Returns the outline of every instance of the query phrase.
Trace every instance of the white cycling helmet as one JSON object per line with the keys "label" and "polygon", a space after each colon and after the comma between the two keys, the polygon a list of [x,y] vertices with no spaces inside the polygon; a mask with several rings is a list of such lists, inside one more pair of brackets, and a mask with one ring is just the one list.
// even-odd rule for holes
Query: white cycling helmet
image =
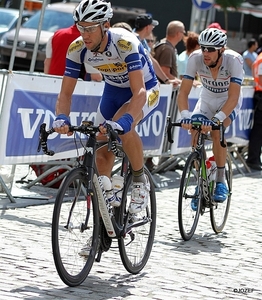
{"label": "white cycling helmet", "polygon": [[227,35],[223,32],[220,30],[213,28],[210,28],[206,29],[200,33],[198,40],[200,46],[208,47],[212,47],[221,48],[226,46],[227,40]]}
{"label": "white cycling helmet", "polygon": [[109,2],[105,2],[102,0],[84,0],[79,3],[79,4],[75,9],[73,13],[73,17],[74,21],[79,22],[105,22],[112,18],[113,14],[113,11],[111,7],[111,3]]}

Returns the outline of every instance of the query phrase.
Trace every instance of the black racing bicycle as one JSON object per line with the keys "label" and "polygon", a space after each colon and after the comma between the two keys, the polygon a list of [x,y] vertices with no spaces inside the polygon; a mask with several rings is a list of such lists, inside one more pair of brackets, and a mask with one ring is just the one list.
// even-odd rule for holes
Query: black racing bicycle
{"label": "black racing bicycle", "polygon": [[[189,155],[185,163],[180,184],[178,207],[178,217],[180,234],[185,241],[190,240],[194,234],[199,220],[199,216],[204,214],[206,212],[210,212],[210,218],[212,227],[215,233],[220,233],[223,229],[226,223],[229,211],[232,191],[232,168],[230,156],[227,154],[225,170],[226,185],[228,189],[227,199],[220,203],[214,201],[213,198],[215,187],[215,183],[214,179],[209,180],[206,164],[206,157],[205,140],[210,138],[209,136],[201,132],[201,127],[202,123],[198,121],[192,123],[192,128],[197,131],[197,141],[192,151]],[[168,119],[167,129],[168,139],[169,142],[173,143],[171,131],[172,127],[175,126],[181,127],[181,123],[172,122]],[[212,130],[220,130],[220,143],[222,147],[226,147],[224,140],[224,130],[222,122],[220,125],[213,125]]]}
{"label": "black racing bicycle", "polygon": [[[109,250],[113,241],[117,241],[122,262],[127,271],[133,274],[140,272],[145,266],[149,258],[153,244],[156,226],[156,201],[154,184],[150,173],[145,167],[145,173],[149,179],[150,187],[148,206],[140,213],[132,214],[128,211],[131,196],[132,176],[129,161],[121,146],[117,141],[118,135],[109,124],[107,127],[108,145],[108,151],[112,151],[116,156],[122,160],[120,172],[124,179],[124,183],[121,203],[120,207],[113,207],[109,203],[96,167],[96,151],[99,146],[96,138],[99,128],[90,122],[84,121],[81,126],[70,126],[70,132],[81,133],[80,138],[83,134],[88,139],[83,143],[84,151],[83,159],[79,161],[77,166],[69,172],[61,184],[57,194],[54,206],[52,222],[52,247],[54,260],[57,271],[63,282],[69,286],[76,286],[82,283],[88,275],[95,261],[100,262],[102,253]],[[55,131],[51,129],[46,131],[46,124],[42,124],[40,128],[40,137],[38,150],[42,149],[45,154],[54,156],[54,152],[47,147],[47,137]],[[88,253],[82,254],[83,249]]]}

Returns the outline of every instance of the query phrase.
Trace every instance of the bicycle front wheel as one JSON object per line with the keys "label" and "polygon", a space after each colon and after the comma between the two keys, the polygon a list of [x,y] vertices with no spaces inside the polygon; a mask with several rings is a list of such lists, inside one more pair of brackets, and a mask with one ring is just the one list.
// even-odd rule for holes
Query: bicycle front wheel
{"label": "bicycle front wheel", "polygon": [[189,156],[185,164],[182,175],[180,183],[179,197],[178,204],[178,214],[179,230],[182,238],[186,241],[191,239],[196,229],[198,222],[200,213],[201,199],[201,194],[199,182],[200,170],[200,157],[196,152],[192,152]]}
{"label": "bicycle front wheel", "polygon": [[213,229],[215,233],[219,233],[223,230],[226,223],[229,212],[230,205],[231,201],[232,187],[232,175],[233,177],[232,171],[232,167],[231,160],[229,154],[227,154],[226,162],[225,167],[225,177],[226,185],[228,189],[228,196],[226,200],[224,202],[220,203],[216,203],[216,204],[211,206],[210,210],[210,214],[211,224]]}
{"label": "bicycle front wheel", "polygon": [[155,187],[150,172],[145,168],[145,173],[149,179],[150,187],[148,206],[142,212],[135,214],[129,214],[128,210],[131,198],[132,178],[132,173],[129,174],[124,188],[121,206],[121,222],[123,226],[127,222],[127,229],[123,236],[118,241],[119,249],[122,262],[127,271],[133,274],[136,274],[142,270],[146,264],[150,256],[154,240],[156,225],[156,206]]}
{"label": "bicycle front wheel", "polygon": [[[52,247],[54,260],[57,271],[63,282],[69,286],[76,286],[82,283],[88,275],[92,267],[95,257],[98,245],[99,229],[99,213],[97,200],[95,191],[89,193],[87,189],[88,184],[87,179],[87,175],[82,167],[73,170],[67,175],[60,188],[57,195],[54,207],[52,223]],[[83,255],[83,249],[89,252]]]}

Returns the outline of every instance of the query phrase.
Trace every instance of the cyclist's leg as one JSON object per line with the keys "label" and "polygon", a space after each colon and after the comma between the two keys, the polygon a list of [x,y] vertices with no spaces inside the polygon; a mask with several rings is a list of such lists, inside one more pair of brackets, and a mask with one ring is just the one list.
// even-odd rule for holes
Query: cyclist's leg
{"label": "cyclist's leg", "polygon": [[[147,206],[150,188],[149,182],[147,176],[145,176],[144,169],[143,146],[142,141],[138,134],[135,130],[136,122],[134,122],[132,128],[129,132],[125,134],[120,136],[122,142],[123,148],[130,162],[132,168],[133,178],[133,183],[131,195],[131,200],[129,209],[130,213],[137,213],[143,210]],[[127,105],[123,105],[114,117],[117,121],[119,115],[123,115],[127,110]],[[142,119],[142,112],[141,117]]]}
{"label": "cyclist's leg", "polygon": [[[217,166],[217,168],[216,187],[214,193],[214,200],[220,202],[222,202],[226,200],[228,196],[228,189],[226,185],[225,176],[225,167],[227,155],[227,148],[223,148],[220,143],[220,138],[219,131],[213,131],[211,135],[212,135],[213,145],[213,151],[214,155]],[[232,122],[231,118],[228,117],[224,122],[225,127],[229,126]]]}
{"label": "cyclist's leg", "polygon": [[[138,134],[135,130],[135,126],[139,123],[141,123],[147,119],[153,112],[154,108],[158,105],[159,99],[159,86],[157,85],[151,89],[147,90],[147,100],[141,112],[134,121],[131,131],[124,135],[120,137],[122,141],[123,148],[129,159],[132,168],[133,178],[133,187],[131,195],[131,201],[129,209],[129,213],[138,213],[142,210],[147,206],[150,188],[148,177],[144,174],[144,167],[143,146],[142,141]],[[122,115],[128,111],[128,107],[129,103],[125,103],[119,110],[114,117],[114,120],[116,120]]]}
{"label": "cyclist's leg", "polygon": [[[95,123],[96,125],[103,124],[107,120],[111,120],[116,114],[118,110],[122,107],[124,103],[128,101],[132,95],[130,89],[120,89],[116,87],[105,84],[105,88],[97,111]],[[100,147],[97,151],[96,156],[96,162],[99,174],[101,175],[105,175],[110,178],[112,169],[114,164],[115,157],[112,152],[108,151],[106,144],[104,147]],[[106,137],[100,134],[97,138],[98,141],[107,141]]]}

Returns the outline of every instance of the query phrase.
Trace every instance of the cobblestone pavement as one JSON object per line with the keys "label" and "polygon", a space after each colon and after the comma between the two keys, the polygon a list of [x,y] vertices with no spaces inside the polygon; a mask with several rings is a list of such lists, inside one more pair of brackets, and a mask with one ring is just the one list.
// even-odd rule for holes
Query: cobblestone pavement
{"label": "cobblestone pavement", "polygon": [[[181,239],[178,229],[177,210],[178,189],[176,185],[170,185],[157,191],[158,214],[156,235],[153,249],[149,261],[140,274],[134,275],[129,274],[123,266],[117,249],[111,249],[103,255],[100,263],[95,263],[88,277],[81,286],[72,288],[65,286],[59,277],[54,266],[51,248],[51,221],[53,206],[52,199],[35,202],[28,199],[13,205],[2,206],[0,212],[0,243],[0,295],[1,299],[90,299],[94,300],[125,299],[129,300],[144,299],[166,300],[185,299],[262,299],[262,289],[261,285],[262,271],[262,240],[261,217],[262,213],[261,196],[261,173],[255,173],[250,177],[234,177],[232,204],[227,224],[223,233],[217,235],[213,233],[208,215],[201,216],[196,232],[192,240],[186,242]],[[46,194],[47,198],[52,194],[49,190]]]}

